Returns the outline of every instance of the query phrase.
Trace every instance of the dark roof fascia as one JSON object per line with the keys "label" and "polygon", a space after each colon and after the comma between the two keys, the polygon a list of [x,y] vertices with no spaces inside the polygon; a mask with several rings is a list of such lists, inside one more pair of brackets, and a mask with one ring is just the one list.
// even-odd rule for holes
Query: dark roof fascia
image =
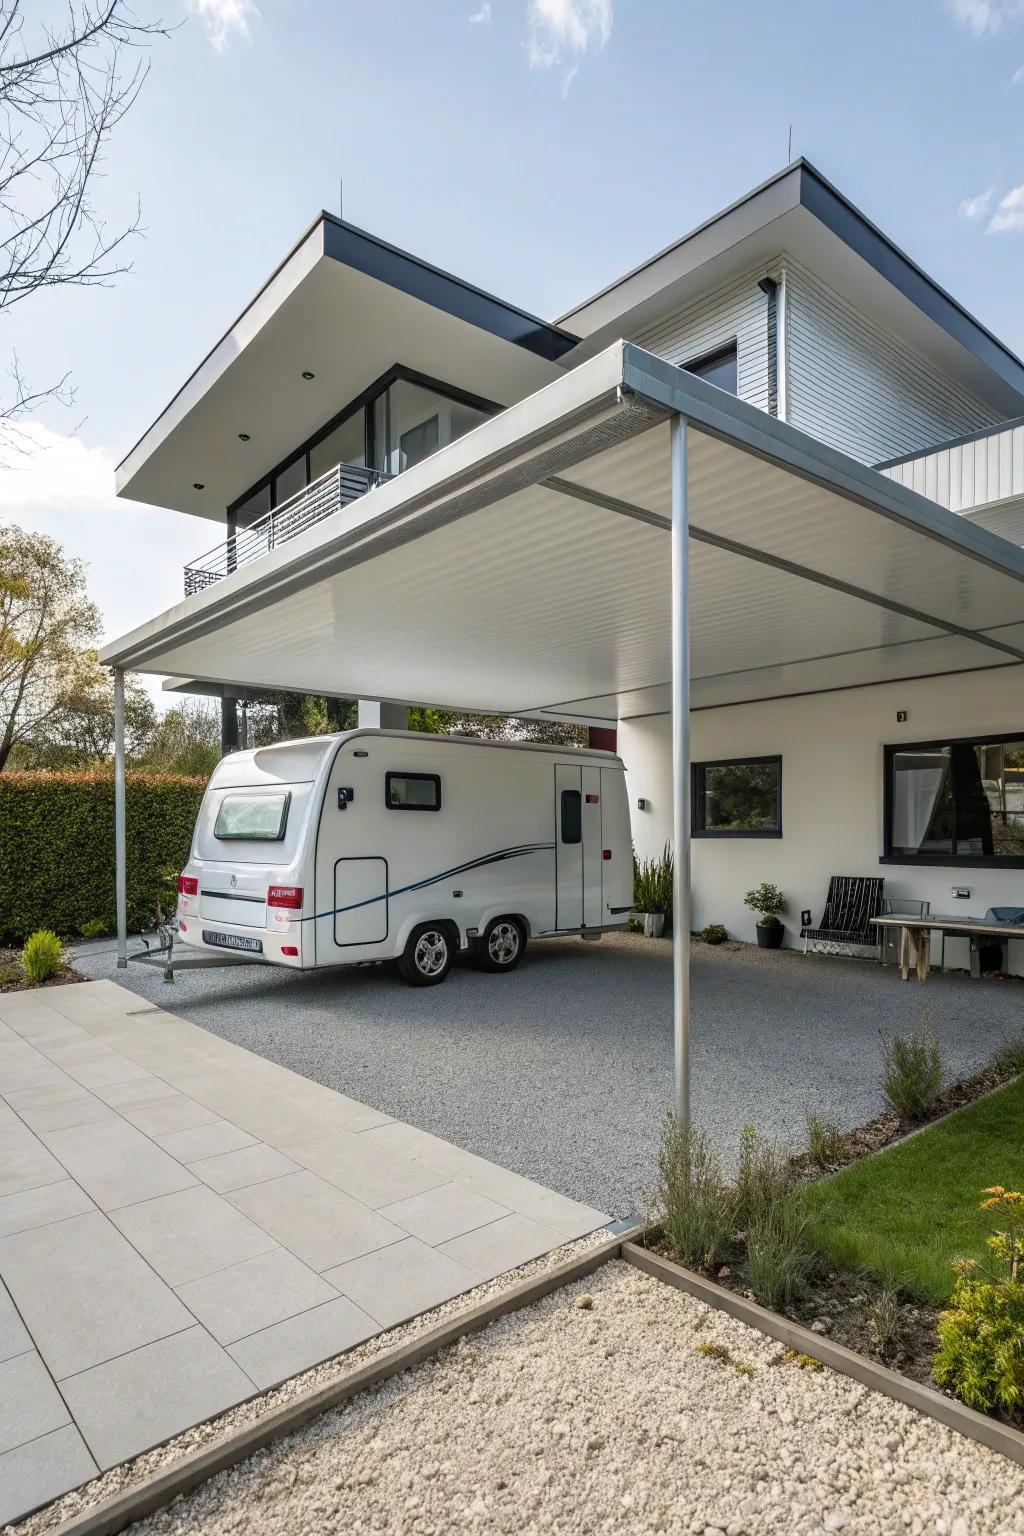
{"label": "dark roof fascia", "polygon": [[555,363],[578,345],[580,338],[555,324],[551,324],[325,211],[325,254],[396,289]]}

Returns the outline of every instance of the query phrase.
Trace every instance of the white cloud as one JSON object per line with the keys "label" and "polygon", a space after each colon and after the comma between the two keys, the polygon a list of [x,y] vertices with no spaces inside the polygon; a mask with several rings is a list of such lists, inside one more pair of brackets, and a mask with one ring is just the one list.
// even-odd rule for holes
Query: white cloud
{"label": "white cloud", "polygon": [[988,227],[989,232],[1002,232],[1018,230],[1024,230],[1024,183],[1014,188],[1001,199]]}
{"label": "white cloud", "polygon": [[490,0],[482,0],[478,10],[469,14],[468,19],[471,24],[478,25],[485,25],[491,22],[492,16],[492,11]]}
{"label": "white cloud", "polygon": [[528,0],[529,64],[535,68],[550,68],[561,63],[567,58],[603,48],[610,38],[613,20],[613,0]]}
{"label": "white cloud", "polygon": [[966,27],[977,37],[1000,31],[1005,25],[1019,18],[1024,10],[1023,0],[947,0],[948,6],[956,20]]}
{"label": "white cloud", "polygon": [[976,221],[984,216],[988,212],[995,190],[991,188],[979,194],[961,201],[958,210],[960,217],[970,221]]}
{"label": "white cloud", "polygon": [[579,70],[578,65],[574,64],[565,71],[561,85],[561,95],[563,100],[567,97],[574,81],[578,74]]}
{"label": "white cloud", "polygon": [[250,20],[259,13],[255,0],[186,0],[188,9],[202,21],[208,36],[215,49],[222,52],[226,49],[233,36],[248,38]]}
{"label": "white cloud", "polygon": [[1023,65],[1017,69],[1012,77],[1011,82],[1013,84],[1020,84],[1024,83],[1024,65]]}
{"label": "white cloud", "polygon": [[[87,590],[102,612],[105,639],[122,635],[182,600],[182,566],[215,543],[222,534],[215,522],[114,498],[114,456],[101,446],[90,446],[77,437],[63,434],[32,420],[14,427],[0,425],[0,521],[50,535],[87,564]],[[162,708],[177,696],[160,695],[158,680],[143,678]]]}

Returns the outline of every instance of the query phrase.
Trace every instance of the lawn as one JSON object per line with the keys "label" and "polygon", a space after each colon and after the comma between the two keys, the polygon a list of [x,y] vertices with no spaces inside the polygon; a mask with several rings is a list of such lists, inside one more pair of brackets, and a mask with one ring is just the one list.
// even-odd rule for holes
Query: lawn
{"label": "lawn", "polygon": [[813,1238],[828,1263],[881,1276],[890,1275],[922,1300],[938,1303],[948,1299],[954,1279],[951,1262],[959,1256],[982,1256],[985,1233],[977,1206],[987,1185],[1024,1190],[1024,1080],[1023,1076],[890,1149],[857,1162],[809,1189]]}

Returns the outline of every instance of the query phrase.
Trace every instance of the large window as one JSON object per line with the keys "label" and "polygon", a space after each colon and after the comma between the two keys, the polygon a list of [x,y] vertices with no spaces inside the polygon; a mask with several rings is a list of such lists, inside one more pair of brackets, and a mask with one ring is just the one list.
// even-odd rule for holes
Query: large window
{"label": "large window", "polygon": [[782,759],[778,756],[763,757],[695,763],[692,772],[692,831],[695,836],[748,837],[778,837],[782,834],[781,811],[781,787]]}
{"label": "large window", "polygon": [[940,864],[1024,866],[1024,735],[1016,738],[979,738],[886,747],[885,752],[886,798],[885,858],[890,861]]}
{"label": "large window", "polygon": [[214,836],[221,840],[264,841],[281,841],[284,836],[290,800],[290,792],[250,794],[233,793],[226,795],[219,806],[214,829]]}
{"label": "large window", "polygon": [[441,807],[441,781],[438,775],[415,772],[387,772],[385,778],[385,804],[390,810],[438,812]]}
{"label": "large window", "polygon": [[683,365],[685,370],[734,395],[738,393],[738,367],[736,342]]}

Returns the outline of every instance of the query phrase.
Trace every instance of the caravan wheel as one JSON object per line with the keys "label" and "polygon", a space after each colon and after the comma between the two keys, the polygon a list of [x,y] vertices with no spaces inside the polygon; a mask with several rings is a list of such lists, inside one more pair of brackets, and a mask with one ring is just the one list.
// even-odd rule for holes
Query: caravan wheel
{"label": "caravan wheel", "polygon": [[451,968],[454,956],[452,935],[444,924],[425,924],[415,929],[410,936],[404,952],[398,962],[399,975],[410,985],[419,986],[435,985],[443,981]]}
{"label": "caravan wheel", "polygon": [[519,962],[526,947],[526,932],[521,922],[515,917],[499,917],[492,921],[477,944],[475,954],[476,963],[481,969],[494,973],[510,972]]}

